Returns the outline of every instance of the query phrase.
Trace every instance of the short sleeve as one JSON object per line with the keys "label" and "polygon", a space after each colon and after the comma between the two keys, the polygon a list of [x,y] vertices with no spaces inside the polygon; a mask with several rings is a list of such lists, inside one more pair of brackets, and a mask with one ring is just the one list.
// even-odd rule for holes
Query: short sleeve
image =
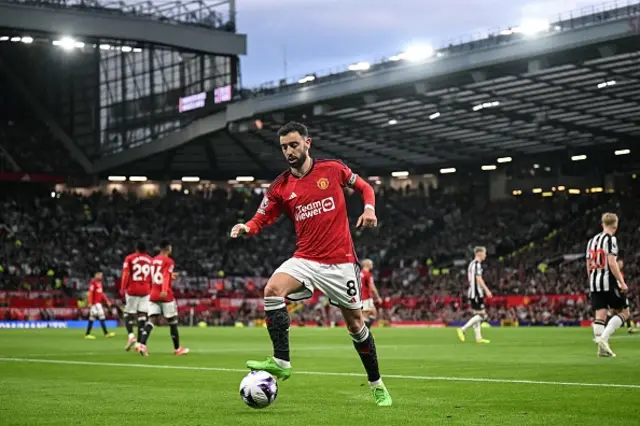
{"label": "short sleeve", "polygon": [[476,268],[475,276],[482,276],[483,272],[482,267],[480,263],[477,263]]}
{"label": "short sleeve", "polygon": [[341,186],[345,186],[352,187],[355,183],[357,179],[358,175],[352,172],[352,171],[348,166],[338,160],[336,163],[339,173],[339,179]]}
{"label": "short sleeve", "polygon": [[618,246],[617,239],[615,236],[611,236],[609,242],[609,254],[616,256],[618,256]]}

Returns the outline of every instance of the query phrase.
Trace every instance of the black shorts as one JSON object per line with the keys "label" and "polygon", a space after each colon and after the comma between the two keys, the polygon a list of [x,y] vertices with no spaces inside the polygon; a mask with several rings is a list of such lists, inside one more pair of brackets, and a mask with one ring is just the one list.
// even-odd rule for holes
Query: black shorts
{"label": "black shorts", "polygon": [[615,288],[605,292],[592,292],[590,295],[592,307],[594,310],[609,309],[613,309],[620,310],[628,308],[628,301],[626,295],[620,292],[619,288]]}
{"label": "black shorts", "polygon": [[485,309],[485,306],[483,298],[478,296],[470,300],[471,308],[476,311],[480,311]]}

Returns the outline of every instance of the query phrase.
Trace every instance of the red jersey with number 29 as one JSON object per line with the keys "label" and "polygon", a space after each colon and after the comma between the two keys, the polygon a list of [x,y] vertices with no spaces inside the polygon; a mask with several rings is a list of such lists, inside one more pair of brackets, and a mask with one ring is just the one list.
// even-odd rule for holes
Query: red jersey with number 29
{"label": "red jersey with number 29", "polygon": [[[150,301],[159,303],[166,302],[170,302],[174,300],[174,296],[172,290],[173,275],[175,263],[173,259],[167,256],[161,254],[152,259],[152,284],[151,288]],[[166,296],[163,300],[160,296],[162,292],[166,292]]]}
{"label": "red jersey with number 29", "polygon": [[274,180],[252,220],[245,224],[250,228],[249,235],[257,234],[264,226],[272,224],[284,213],[294,222],[297,239],[297,249],[293,256],[326,264],[356,263],[357,259],[350,231],[345,197],[342,189],[346,186],[353,186],[358,176],[338,160],[314,160],[311,168],[303,177],[296,177],[289,169]]}
{"label": "red jersey with number 29", "polygon": [[126,256],[123,266],[123,277],[128,276],[128,282],[122,284],[127,294],[131,296],[145,296],[150,294],[151,288],[151,277],[152,257],[145,253],[134,253]]}

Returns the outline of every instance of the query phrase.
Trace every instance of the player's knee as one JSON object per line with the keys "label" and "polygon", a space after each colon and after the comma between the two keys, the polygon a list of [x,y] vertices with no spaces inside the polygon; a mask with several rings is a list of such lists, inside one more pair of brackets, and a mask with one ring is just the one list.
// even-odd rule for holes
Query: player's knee
{"label": "player's knee", "polygon": [[622,319],[626,321],[630,314],[629,315],[629,310],[627,307],[626,309],[618,310],[612,310],[612,314],[620,316]]}
{"label": "player's knee", "polygon": [[487,316],[486,312],[482,312],[479,314],[481,317],[482,321],[487,321],[488,319],[488,314]]}
{"label": "player's knee", "polygon": [[288,295],[288,291],[287,286],[280,282],[275,280],[270,280],[265,287],[264,292],[264,297],[285,297]]}
{"label": "player's knee", "polygon": [[352,334],[360,332],[365,325],[364,316],[363,318],[362,314],[358,315],[344,315],[346,324],[348,331]]}

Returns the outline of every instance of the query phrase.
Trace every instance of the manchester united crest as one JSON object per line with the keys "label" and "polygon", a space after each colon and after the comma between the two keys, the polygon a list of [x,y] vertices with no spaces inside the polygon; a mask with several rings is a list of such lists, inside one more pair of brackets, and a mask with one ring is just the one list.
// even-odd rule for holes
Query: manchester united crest
{"label": "manchester united crest", "polygon": [[317,181],[317,183],[318,187],[322,190],[326,190],[329,186],[329,180],[326,178],[322,178]]}

